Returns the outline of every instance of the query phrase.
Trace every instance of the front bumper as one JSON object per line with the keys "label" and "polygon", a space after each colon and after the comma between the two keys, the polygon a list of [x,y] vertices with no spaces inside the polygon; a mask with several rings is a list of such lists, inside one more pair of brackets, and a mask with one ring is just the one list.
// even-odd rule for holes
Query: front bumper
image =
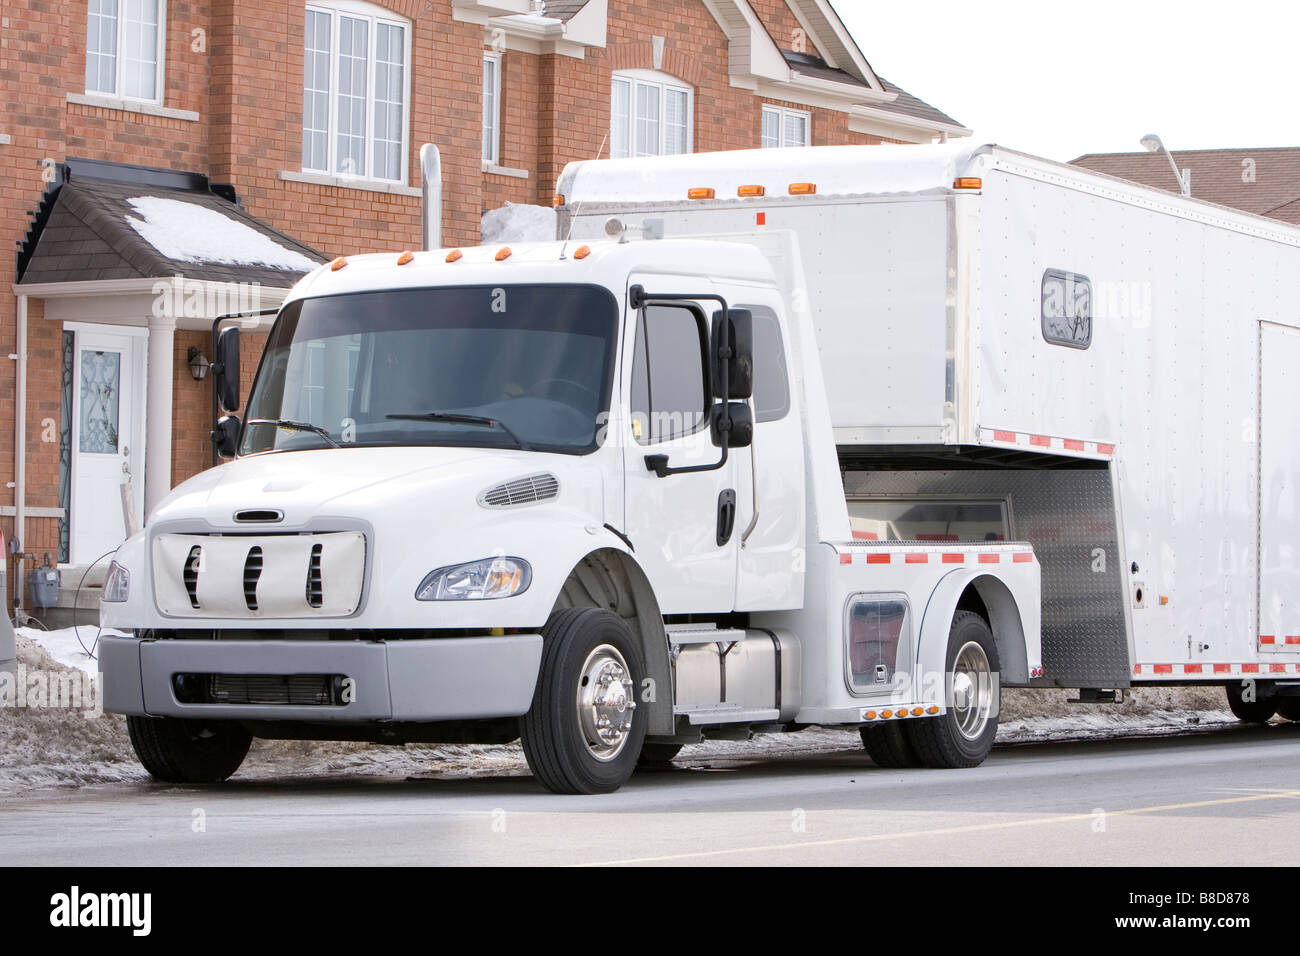
{"label": "front bumper", "polygon": [[[105,636],[100,639],[99,656],[103,680],[103,703],[105,711],[123,714],[215,719],[362,722],[374,721],[436,721],[520,716],[530,708],[543,650],[540,634],[369,642],[355,641],[163,640]],[[269,675],[333,674],[351,678],[353,691],[348,703],[324,705],[283,704],[185,703],[177,698],[172,680],[176,674]]]}

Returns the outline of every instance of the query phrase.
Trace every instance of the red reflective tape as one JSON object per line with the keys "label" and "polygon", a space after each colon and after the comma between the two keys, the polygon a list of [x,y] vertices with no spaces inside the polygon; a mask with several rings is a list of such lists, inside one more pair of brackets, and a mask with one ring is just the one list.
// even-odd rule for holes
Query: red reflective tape
{"label": "red reflective tape", "polygon": [[839,562],[841,565],[852,564],[852,554],[841,554],[839,557]]}
{"label": "red reflective tape", "polygon": [[1098,454],[1105,455],[1112,455],[1115,447],[1113,444],[1104,444],[1098,443],[1097,448]]}
{"label": "red reflective tape", "polygon": [[1202,664],[1184,664],[1184,674],[1197,673],[1202,673]]}
{"label": "red reflective tape", "polygon": [[1079,440],[1065,439],[1063,444],[1065,449],[1079,451],[1083,451],[1085,448],[1085,443]]}
{"label": "red reflective tape", "polygon": [[1227,664],[1214,664],[1214,673],[1231,673],[1231,665]]}
{"label": "red reflective tape", "polygon": [[908,553],[906,556],[906,563],[928,563],[929,556],[928,553]]}
{"label": "red reflective tape", "polygon": [[880,554],[868,554],[866,557],[866,564],[887,564],[891,563],[891,555],[887,553],[882,553]]}
{"label": "red reflective tape", "polygon": [[958,553],[944,553],[942,557],[943,563],[964,563],[965,555]]}
{"label": "red reflective tape", "polygon": [[1030,435],[1030,444],[1035,446],[1044,447],[1050,447],[1051,440],[1048,436]]}
{"label": "red reflective tape", "polygon": [[758,212],[756,222],[757,220],[757,225],[762,226],[766,224],[766,216],[765,212]]}
{"label": "red reflective tape", "polygon": [[983,553],[979,555],[979,563],[1000,563],[1000,555],[996,553]]}
{"label": "red reflective tape", "polygon": [[1014,432],[995,430],[994,433],[994,440],[997,441],[1012,443],[1016,443],[1016,435]]}
{"label": "red reflective tape", "polygon": [[1032,562],[1033,558],[1033,554],[1028,552],[1021,552],[1013,554],[1013,562],[1018,563],[1023,563]]}
{"label": "red reflective tape", "polygon": [[851,532],[853,540],[869,540],[874,541],[879,540],[877,532],[859,531],[856,530]]}
{"label": "red reflective tape", "polygon": [[1287,635],[1284,642],[1288,645],[1300,645],[1300,635]]}
{"label": "red reflective tape", "polygon": [[1261,645],[1271,645],[1275,644],[1275,635],[1260,635],[1259,641]]}
{"label": "red reflective tape", "polygon": [[1138,665],[1134,665],[1133,672],[1135,674],[1141,674],[1141,664]]}
{"label": "red reflective tape", "polygon": [[1152,671],[1157,674],[1166,673],[1172,673],[1173,664],[1155,664]]}
{"label": "red reflective tape", "polygon": [[1268,670],[1272,673],[1284,673],[1286,670],[1286,664],[1282,663],[1271,663]]}
{"label": "red reflective tape", "polygon": [[1242,665],[1242,673],[1259,673],[1259,663],[1247,663]]}

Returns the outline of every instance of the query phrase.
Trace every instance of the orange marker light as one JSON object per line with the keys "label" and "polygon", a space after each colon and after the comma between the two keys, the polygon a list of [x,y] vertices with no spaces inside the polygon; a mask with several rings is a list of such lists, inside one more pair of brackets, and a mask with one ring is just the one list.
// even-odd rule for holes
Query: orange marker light
{"label": "orange marker light", "polygon": [[407,250],[400,254],[397,260],[397,265],[401,266],[410,263],[414,258],[414,252]]}
{"label": "orange marker light", "polygon": [[331,271],[338,271],[347,265],[347,258],[340,256],[332,260],[330,264]]}
{"label": "orange marker light", "polygon": [[817,187],[815,183],[807,182],[801,182],[797,183],[791,183],[788,188],[789,195],[812,195],[817,193]]}
{"label": "orange marker light", "polygon": [[561,194],[558,194],[554,196],[552,201],[553,207],[562,207],[565,203],[565,196]]}
{"label": "orange marker light", "polygon": [[883,718],[891,718],[893,715],[893,711],[888,709],[880,712],[880,716]]}
{"label": "orange marker light", "polygon": [[513,255],[511,250],[508,246],[504,246],[495,254],[495,261],[503,261]]}
{"label": "orange marker light", "polygon": [[960,189],[975,190],[982,189],[982,179],[977,177],[963,177],[955,179],[953,189]]}
{"label": "orange marker light", "polygon": [[877,715],[876,711],[869,710],[865,712],[864,717],[869,720],[873,720],[876,719]]}
{"label": "orange marker light", "polygon": [[934,715],[939,713],[939,706],[931,705],[927,710],[927,714]]}
{"label": "orange marker light", "polygon": [[760,185],[743,185],[737,188],[737,195],[740,197],[762,197],[766,195],[766,190],[764,186]]}
{"label": "orange marker light", "polygon": [[913,716],[920,716],[924,713],[924,709],[918,706],[913,708],[911,712]]}
{"label": "orange marker light", "polygon": [[591,248],[587,245],[582,245],[575,250],[574,255],[574,259],[581,260],[587,258],[591,253]]}
{"label": "orange marker light", "polygon": [[444,262],[453,263],[460,260],[463,256],[461,250],[457,249],[452,249],[447,255]]}
{"label": "orange marker light", "polygon": [[711,187],[693,187],[688,190],[688,199],[697,200],[711,199],[715,198],[715,190]]}

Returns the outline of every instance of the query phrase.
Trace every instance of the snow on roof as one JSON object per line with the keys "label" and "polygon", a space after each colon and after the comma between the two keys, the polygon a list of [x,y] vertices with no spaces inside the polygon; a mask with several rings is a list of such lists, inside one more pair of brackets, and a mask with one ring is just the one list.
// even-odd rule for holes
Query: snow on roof
{"label": "snow on roof", "polygon": [[506,202],[504,206],[484,213],[481,220],[481,242],[512,242],[553,240],[557,238],[557,219],[555,209],[548,207]]}
{"label": "snow on roof", "polygon": [[318,264],[299,252],[287,248],[241,222],[194,203],[154,196],[142,196],[126,200],[142,218],[126,217],[126,222],[164,257],[180,262],[258,266],[304,273],[315,268]]}

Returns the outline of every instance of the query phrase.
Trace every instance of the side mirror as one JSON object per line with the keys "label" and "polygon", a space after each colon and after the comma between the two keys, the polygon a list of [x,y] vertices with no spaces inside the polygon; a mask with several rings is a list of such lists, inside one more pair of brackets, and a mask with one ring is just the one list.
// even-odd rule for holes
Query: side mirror
{"label": "side mirror", "polygon": [[220,408],[230,412],[238,411],[240,402],[240,353],[239,330],[238,326],[231,326],[222,330],[218,335],[215,350],[215,356],[211,368],[214,378],[214,386]]}
{"label": "side mirror", "polygon": [[220,418],[210,436],[213,443],[219,455],[224,458],[233,458],[237,451],[241,422],[237,416],[228,415]]}
{"label": "side mirror", "polygon": [[713,406],[710,415],[710,423],[712,439],[715,446],[722,447],[722,434],[725,430],[728,434],[727,444],[731,448],[740,448],[749,447],[753,442],[754,424],[753,410],[746,401],[718,402]]}
{"label": "side mirror", "polygon": [[[730,360],[720,358],[722,324],[720,311],[714,313],[712,326],[711,371],[715,399],[749,399],[753,392],[753,321],[751,311],[743,309],[730,309],[728,313],[730,320],[729,340],[731,351]],[[720,394],[723,361],[728,362],[729,395]]]}

